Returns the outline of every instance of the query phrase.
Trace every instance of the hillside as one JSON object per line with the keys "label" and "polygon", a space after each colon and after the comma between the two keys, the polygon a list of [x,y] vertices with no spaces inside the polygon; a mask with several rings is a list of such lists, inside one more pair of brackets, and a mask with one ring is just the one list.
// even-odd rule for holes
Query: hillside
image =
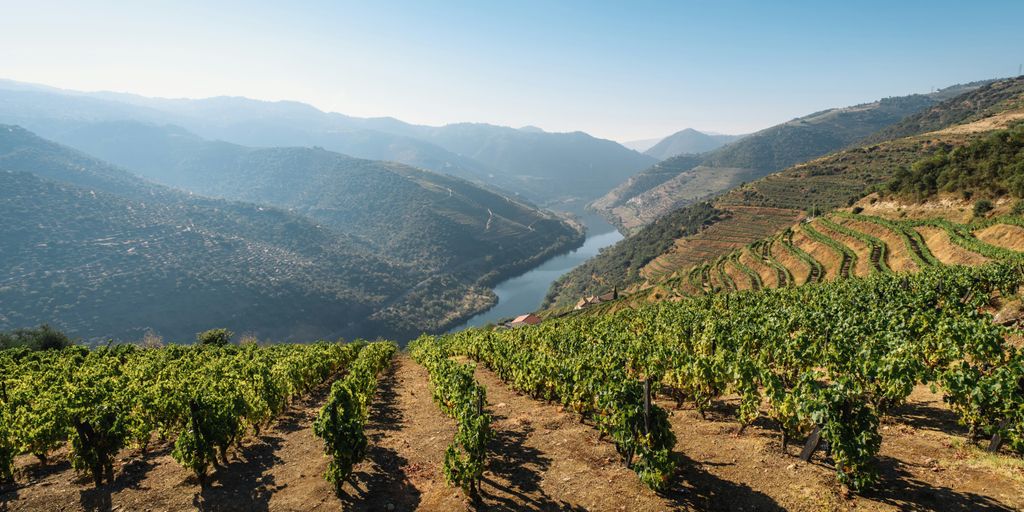
{"label": "hillside", "polygon": [[159,125],[174,124],[205,138],[254,147],[315,146],[365,159],[394,161],[500,188],[547,207],[578,212],[588,203],[656,160],[607,140],[595,138],[581,132],[557,133],[466,123],[437,127],[409,124],[393,118],[359,118],[321,111],[311,106],[296,102],[269,102],[233,97],[220,97],[195,100],[151,98],[115,93],[82,93],[8,81],[0,83],[0,122],[20,125],[59,142],[67,131],[83,129],[96,122],[137,121]]}
{"label": "hillside", "polygon": [[[447,197],[460,193],[478,201],[493,201],[494,218],[488,231],[486,207],[472,220],[453,215],[445,231],[437,221],[448,211],[421,200],[415,212],[391,208],[401,216],[389,217],[396,240],[417,235],[393,226],[438,230],[429,238],[418,232],[418,251],[437,251],[416,261],[379,254],[382,234],[375,240],[339,233],[304,217],[270,207],[202,198],[154,184],[99,160],[42,139],[16,126],[0,129],[0,166],[10,184],[5,218],[19,220],[8,224],[4,239],[6,271],[4,329],[57,321],[78,337],[139,337],[147,327],[167,336],[195,333],[215,318],[266,337],[407,336],[438,329],[489,306],[495,300],[485,286],[501,275],[575,242],[580,234],[561,222],[463,183],[446,177],[438,183],[449,186],[433,195]],[[129,289],[141,296],[163,297],[178,310],[172,317],[118,298]],[[411,169],[379,186],[398,190],[406,178],[439,188]],[[239,176],[269,189],[282,186],[269,173]],[[282,172],[303,163],[285,151]],[[325,159],[355,160],[319,150],[307,150]],[[483,255],[457,251],[459,243],[472,243]],[[65,292],[42,298],[36,290],[53,286]],[[535,222],[534,230],[508,220]],[[69,258],[53,248],[55,243],[68,250]],[[354,195],[348,204],[366,204]],[[44,202],[32,208],[34,195]],[[80,290],[91,290],[103,297],[94,297]],[[23,226],[40,226],[28,234]],[[74,247],[90,247],[90,251],[72,251]]]}
{"label": "hillside", "polygon": [[[995,82],[945,101],[934,108],[954,110],[965,104],[977,104],[980,108],[967,117],[945,116],[949,119],[966,119],[964,124],[940,125],[938,130],[848,149],[794,166],[719,194],[709,201],[716,209],[733,213],[721,217],[712,230],[669,241],[662,240],[653,245],[671,247],[661,255],[650,259],[628,259],[617,255],[629,253],[630,237],[588,263],[586,269],[580,268],[557,281],[549,294],[549,304],[568,306],[581,296],[607,292],[617,286],[621,291],[631,286],[650,286],[678,272],[686,272],[694,265],[721,257],[733,250],[770,236],[792,224],[783,219],[797,219],[812,210],[826,211],[850,205],[868,193],[873,187],[890,181],[901,168],[909,168],[916,162],[931,157],[938,151],[966,145],[1017,121],[1024,111],[1020,102],[1024,95],[1024,77]],[[753,208],[774,212],[764,222],[752,223],[750,216],[742,213]],[[644,246],[651,246],[649,239],[668,230],[642,228],[634,236],[642,236]],[[1002,94],[1003,100],[996,102],[981,102],[980,98],[992,97],[993,90],[1018,92]],[[682,208],[695,213],[706,208],[701,203]],[[617,276],[614,280],[601,276]],[[781,222],[768,221],[772,217]],[[619,279],[630,275],[630,280]]]}
{"label": "hillside", "polygon": [[[3,222],[0,250],[4,264],[0,301],[5,305],[0,324],[4,330],[50,322],[82,338],[140,339],[146,330],[181,338],[218,324],[276,339],[294,339],[312,334],[358,336],[394,330],[367,320],[386,298],[398,295],[411,275],[400,268],[359,251],[355,245],[307,221],[284,212],[237,203],[188,199],[158,192],[144,199],[131,199],[105,191],[100,185],[84,188],[9,169],[31,167],[32,157],[0,158]],[[76,166],[68,172],[88,175],[89,169]]]}
{"label": "hillside", "polygon": [[[629,195],[613,192],[614,197],[606,196],[591,206],[620,228],[631,232],[670,211],[788,167],[847,147],[914,114],[939,103],[940,99],[954,93],[973,90],[981,85],[976,83],[950,87],[932,94],[885,98],[874,102],[817,112],[755,133],[703,155],[698,161],[687,155],[669,158],[661,166],[676,169],[676,175],[660,181],[651,181],[652,186],[639,187],[631,186]],[[657,167],[640,172],[635,178],[637,182],[648,182],[642,176],[648,173],[665,174]]]}
{"label": "hillside", "polygon": [[523,202],[481,188],[463,180],[394,163],[358,159],[316,148],[250,148],[223,142],[208,141],[177,127],[111,121],[64,133],[60,141],[137,172],[145,178],[203,195],[270,205],[294,211],[366,242],[375,252],[428,273],[449,273],[473,283],[487,275],[487,283],[577,244],[582,235],[560,219]]}
{"label": "hillside", "polygon": [[727,135],[709,134],[698,131],[691,128],[687,128],[666,137],[644,151],[645,154],[661,160],[684,154],[695,154],[704,153],[718,148],[743,137],[742,135]]}

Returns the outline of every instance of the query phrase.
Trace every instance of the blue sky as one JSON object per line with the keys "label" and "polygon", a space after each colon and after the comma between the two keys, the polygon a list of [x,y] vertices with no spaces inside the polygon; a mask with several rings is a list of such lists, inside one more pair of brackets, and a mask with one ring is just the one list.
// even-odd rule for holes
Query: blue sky
{"label": "blue sky", "polygon": [[1015,75],[1024,58],[1024,1],[783,2],[779,1],[656,2],[548,1],[337,1],[264,3],[172,1],[98,2],[0,0],[0,77],[74,89],[127,91],[151,96],[190,97],[229,95],[305,101],[322,109],[360,116],[390,116],[422,124],[474,121],[514,126],[533,124],[551,131],[581,130],[617,141],[659,137],[686,127],[728,133],[750,132],[813,111],[981,79]]}

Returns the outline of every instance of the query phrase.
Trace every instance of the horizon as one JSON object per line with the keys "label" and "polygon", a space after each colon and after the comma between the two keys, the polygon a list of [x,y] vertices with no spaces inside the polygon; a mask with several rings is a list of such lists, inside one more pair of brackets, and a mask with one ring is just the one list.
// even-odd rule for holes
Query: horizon
{"label": "horizon", "polygon": [[[1024,36],[1012,21],[1024,15],[1024,4],[999,0],[985,4],[1004,13],[994,20],[979,8],[966,9],[950,1],[891,5],[873,1],[854,6],[818,5],[807,1],[779,6],[740,1],[721,4],[612,4],[527,2],[510,6],[451,3],[429,5],[406,1],[374,6],[312,1],[289,7],[225,5],[209,6],[194,1],[148,3],[144,7],[121,1],[104,10],[60,0],[44,6],[23,4],[10,6],[0,26],[0,68],[13,80],[81,91],[109,91],[168,98],[244,97],[264,101],[295,101],[354,117],[391,117],[415,124],[435,126],[467,122],[513,127],[536,126],[550,132],[582,132],[620,142],[662,138],[685,128],[724,134],[746,134],[816,111],[938,89],[961,83],[1015,75],[1024,57],[1007,55],[1006,48],[1024,48]],[[865,38],[861,26],[871,26],[871,36]]]}

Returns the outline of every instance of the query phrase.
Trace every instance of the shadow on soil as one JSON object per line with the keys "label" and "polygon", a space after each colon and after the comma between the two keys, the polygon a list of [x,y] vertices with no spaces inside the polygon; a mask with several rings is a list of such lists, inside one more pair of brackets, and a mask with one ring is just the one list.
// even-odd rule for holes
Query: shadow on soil
{"label": "shadow on soil", "polygon": [[[480,510],[495,510],[502,511],[525,510],[543,511],[554,510],[576,511],[585,509],[563,501],[556,501],[546,494],[540,485],[543,473],[550,467],[551,460],[538,450],[525,444],[533,428],[528,423],[494,430],[495,437],[488,448],[489,456],[489,470],[493,477],[484,476],[481,488],[481,501],[476,508]],[[490,411],[495,422],[507,419]]]}
{"label": "shadow on soil", "polygon": [[270,497],[278,488],[273,476],[267,472],[275,465],[283,461],[275,454],[282,445],[283,438],[272,436],[261,436],[261,443],[244,447],[227,466],[218,470],[213,476],[214,481],[194,497],[193,503],[198,510],[207,511],[268,511]]}
{"label": "shadow on soil", "polygon": [[79,491],[79,501],[84,510],[91,511],[110,511],[112,506],[112,495],[126,489],[145,490],[141,483],[147,474],[155,465],[154,459],[169,452],[169,448],[165,447],[158,450],[148,452],[145,456],[136,457],[124,464],[116,476],[113,484],[97,488],[90,488]]}
{"label": "shadow on soil", "polygon": [[413,486],[404,470],[409,461],[393,450],[379,446],[378,440],[387,432],[400,431],[404,416],[396,406],[398,398],[396,392],[397,380],[395,376],[396,364],[392,365],[379,382],[377,395],[373,401],[367,425],[367,431],[371,432],[367,457],[370,467],[366,470],[355,472],[349,484],[345,486],[347,494],[340,498],[345,510],[385,510],[388,504],[392,504],[395,510],[415,510],[420,502],[420,491]]}
{"label": "shadow on soil", "polygon": [[[904,511],[929,511],[933,510],[954,511],[1009,511],[1013,509],[990,497],[972,493],[959,492],[946,487],[937,487],[915,478],[913,474],[900,467],[906,465],[890,457],[879,457],[878,465],[881,475],[881,480],[877,488],[863,494],[865,498],[887,504]],[[923,469],[931,469],[927,466],[919,466]],[[1006,492],[1013,492],[1013,489],[1005,489]]]}
{"label": "shadow on soil", "polygon": [[891,416],[894,420],[907,425],[915,429],[939,431],[956,435],[965,435],[965,429],[959,425],[957,416],[953,411],[915,402],[908,402],[893,410]]}
{"label": "shadow on soil", "polygon": [[7,512],[9,508],[8,504],[17,500],[18,498],[18,490],[19,488],[16,483],[10,482],[0,483],[0,512]]}
{"label": "shadow on soil", "polygon": [[676,507],[689,509],[708,510],[756,510],[760,512],[786,510],[772,498],[743,484],[724,480],[704,470],[702,466],[706,465],[693,460],[680,453],[675,453],[680,471],[676,476],[674,486],[660,495],[671,501]]}
{"label": "shadow on soil", "polygon": [[[245,446],[233,456],[231,462],[217,470],[213,477],[213,482],[194,497],[193,504],[200,511],[251,511],[260,512],[269,510],[269,502],[273,494],[285,486],[278,485],[270,471],[274,466],[284,461],[276,454],[283,445],[284,438],[268,433],[259,437],[260,442]],[[330,389],[330,383],[319,387],[302,399],[301,405],[292,408],[282,414],[275,426],[276,433],[287,433],[310,427],[307,423],[306,408],[324,401]]]}

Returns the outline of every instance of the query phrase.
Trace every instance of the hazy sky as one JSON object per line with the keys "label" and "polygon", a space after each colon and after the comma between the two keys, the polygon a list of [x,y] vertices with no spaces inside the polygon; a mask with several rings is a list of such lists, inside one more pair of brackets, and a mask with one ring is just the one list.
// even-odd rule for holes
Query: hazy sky
{"label": "hazy sky", "polygon": [[580,2],[536,1],[294,1],[274,3],[175,0],[95,1],[0,0],[0,77],[73,89],[126,91],[150,96],[191,97],[229,95],[305,101],[323,109],[359,116],[390,116],[422,124],[476,121],[515,126],[533,124],[551,131],[581,130],[619,140],[659,137],[686,127],[729,133],[748,132],[817,110],[980,79],[1015,75],[1024,59],[1024,0],[990,1],[750,1]]}

